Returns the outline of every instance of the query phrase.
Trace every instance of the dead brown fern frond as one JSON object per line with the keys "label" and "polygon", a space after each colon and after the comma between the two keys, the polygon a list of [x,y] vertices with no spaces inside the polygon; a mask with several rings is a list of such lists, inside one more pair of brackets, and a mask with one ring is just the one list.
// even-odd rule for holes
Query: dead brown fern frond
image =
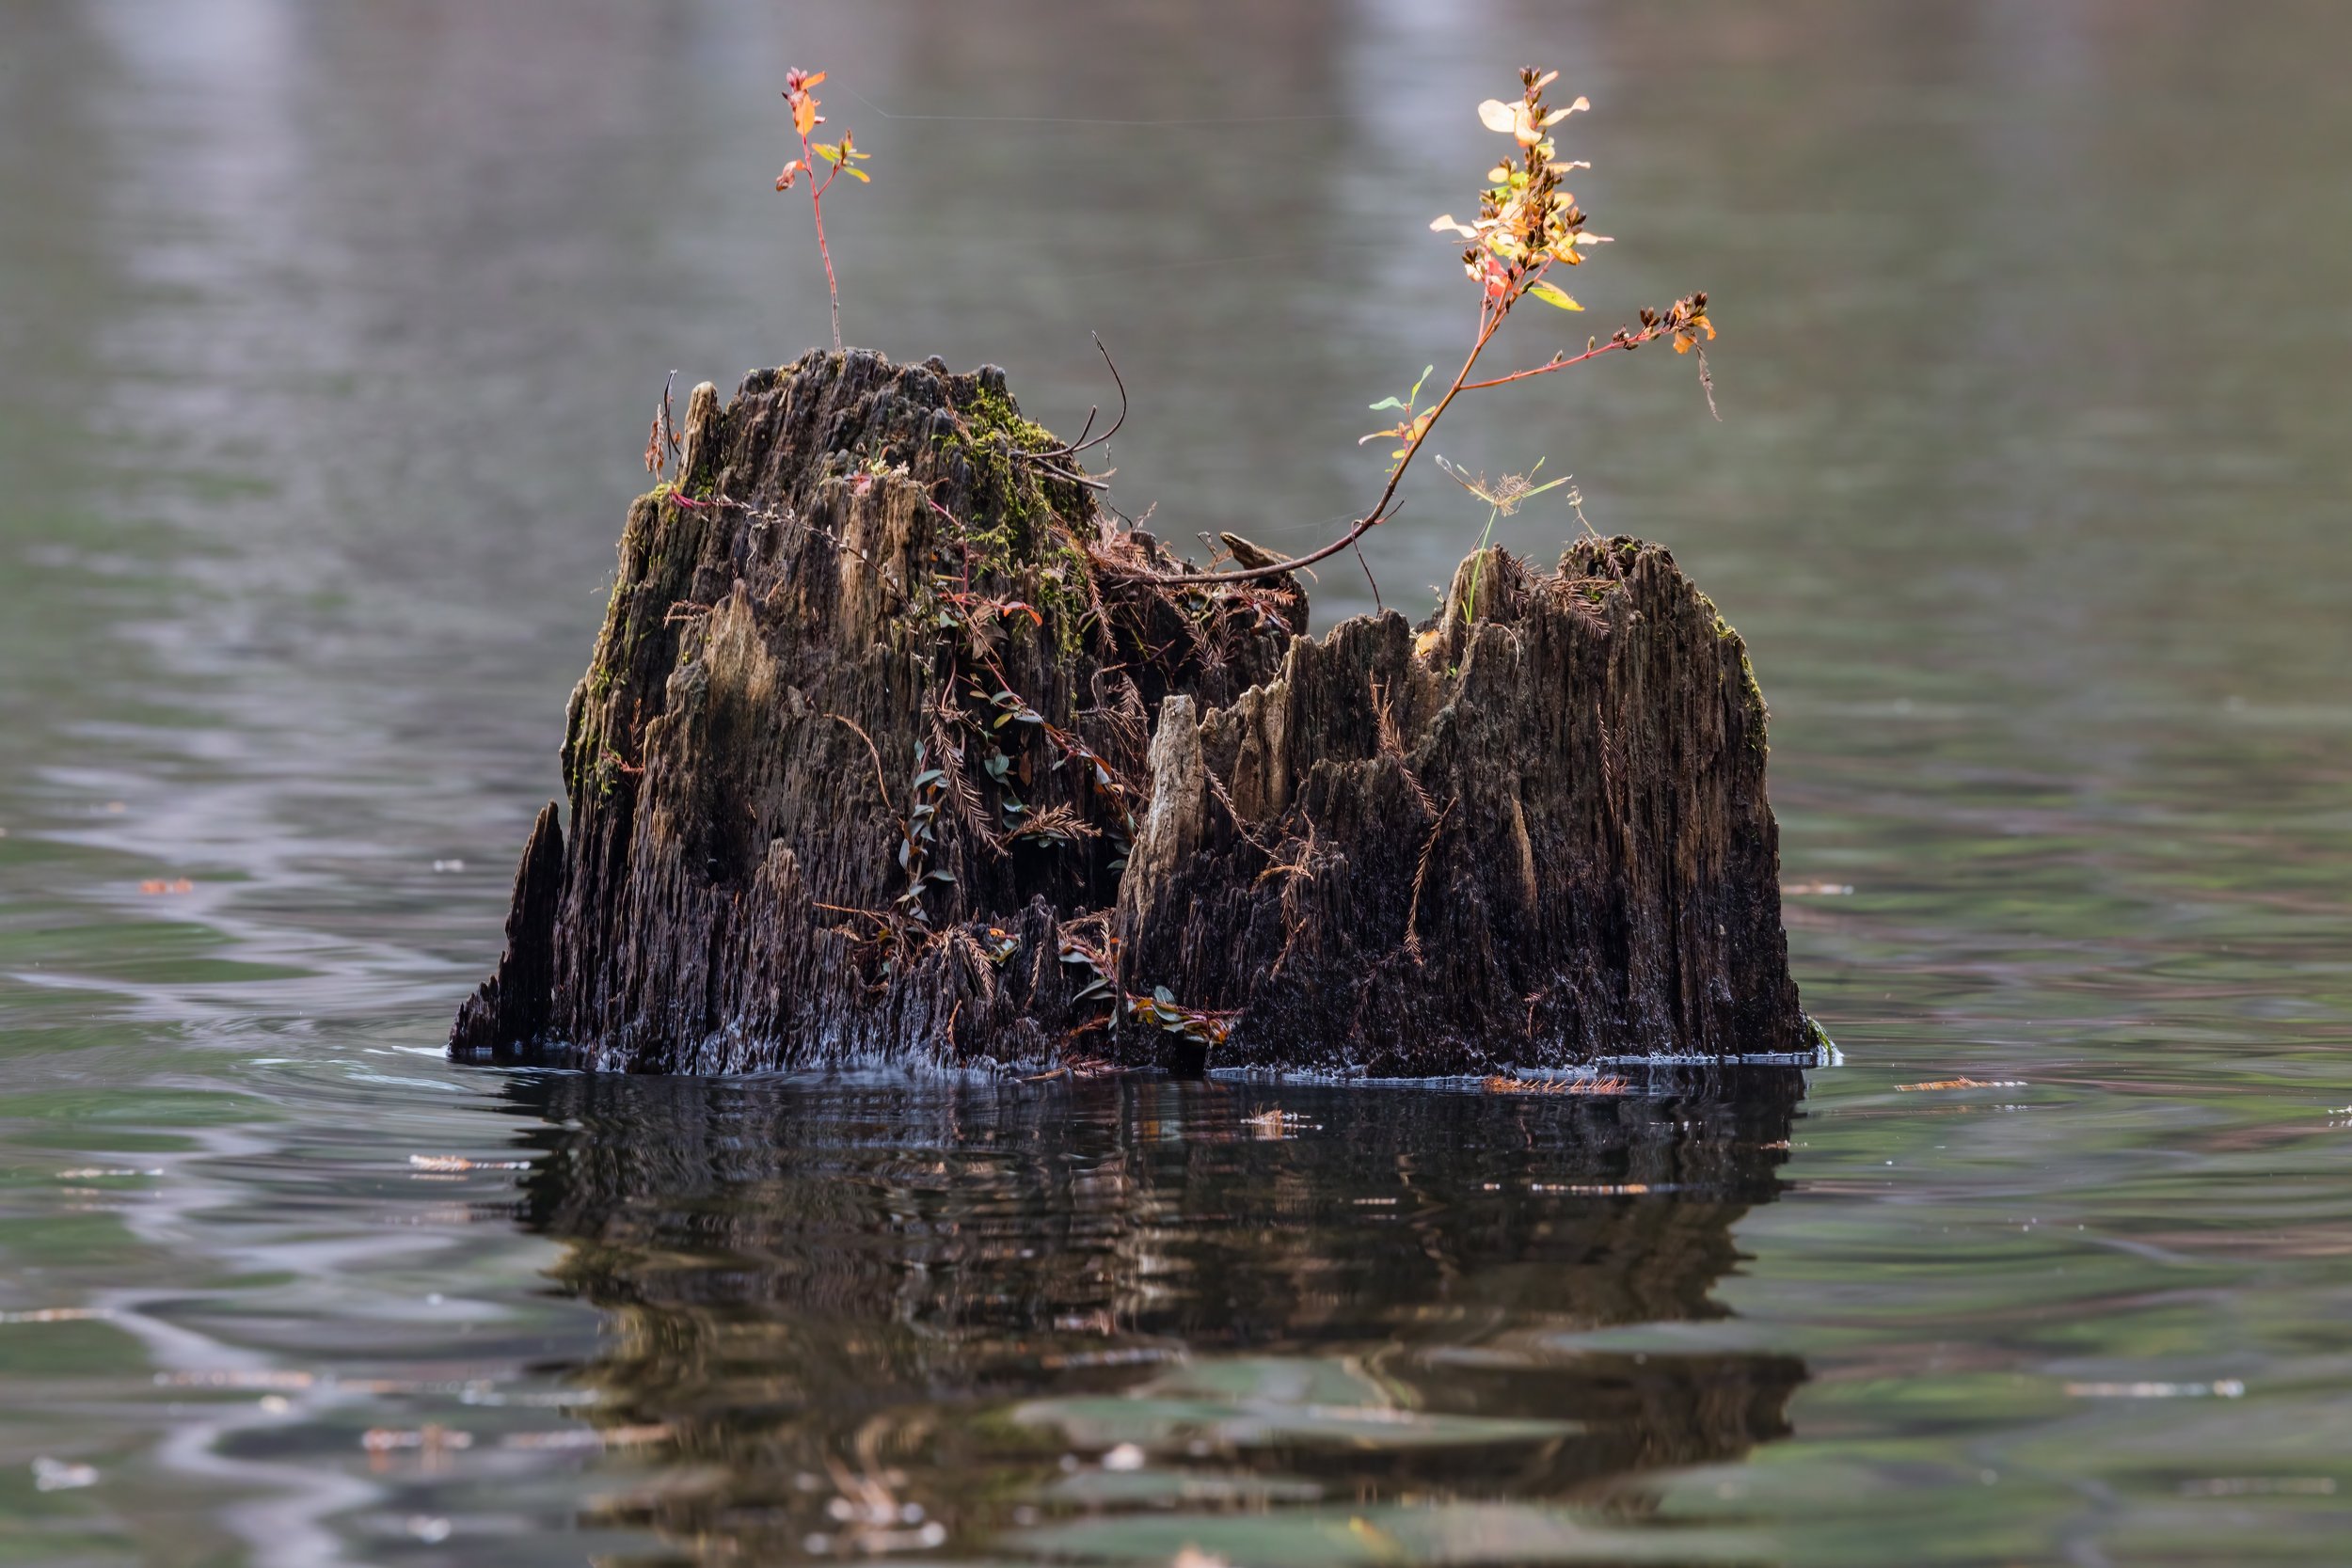
{"label": "dead brown fern frond", "polygon": [[989,822],[982,800],[963,766],[963,748],[951,737],[966,722],[951,685],[944,685],[930,714],[930,729],[935,765],[941,771],[946,793],[960,825],[996,859],[1006,854],[1005,840]]}
{"label": "dead brown fern frond", "polygon": [[1057,802],[1039,809],[1027,815],[1009,837],[1013,840],[1029,839],[1050,843],[1072,840],[1088,840],[1102,837],[1102,830],[1083,817],[1069,803]]}
{"label": "dead brown fern frond", "polygon": [[1451,816],[1459,801],[1458,795],[1450,800],[1442,812],[1438,813],[1422,846],[1412,885],[1404,946],[1417,966],[1422,962],[1422,950],[1417,927],[1418,912],[1434,851]]}
{"label": "dead brown fern frond", "polygon": [[1425,819],[1438,816],[1433,800],[1418,779],[1408,761],[1394,717],[1391,690],[1375,678],[1370,682],[1372,699],[1375,714],[1380,753],[1394,761]]}

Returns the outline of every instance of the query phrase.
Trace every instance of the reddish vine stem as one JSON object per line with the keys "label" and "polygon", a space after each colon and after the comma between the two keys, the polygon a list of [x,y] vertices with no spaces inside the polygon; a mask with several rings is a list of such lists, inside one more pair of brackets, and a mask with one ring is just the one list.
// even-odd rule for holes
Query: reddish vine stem
{"label": "reddish vine stem", "polygon": [[1499,317],[1482,329],[1482,334],[1455,379],[1438,402],[1427,424],[1412,439],[1375,506],[1338,538],[1311,552],[1262,566],[1217,573],[1183,574],[1156,579],[1174,585],[1216,584],[1251,580],[1283,574],[1319,562],[1357,544],[1364,534],[1392,515],[1393,503],[1405,471],[1422,446],[1444,410],[1460,392],[1488,388],[1564,370],[1613,352],[1630,351],[1660,337],[1665,329],[1662,321],[1627,338],[1613,338],[1579,354],[1487,380],[1472,382],[1467,379],[1500,323]]}
{"label": "reddish vine stem", "polygon": [[1402,480],[1455,399],[1464,391],[1487,389],[1561,371],[1613,351],[1629,351],[1671,333],[1678,353],[1699,348],[1702,386],[1708,385],[1701,337],[1715,337],[1703,292],[1684,297],[1664,312],[1643,309],[1639,330],[1620,328],[1604,343],[1591,341],[1582,354],[1557,353],[1541,365],[1482,380],[1471,379],[1479,361],[1515,307],[1531,294],[1563,310],[1582,308],[1544,278],[1555,261],[1575,267],[1583,259],[1578,247],[1604,238],[1584,233],[1585,216],[1559,183],[1562,172],[1586,165],[1560,161],[1548,128],[1590,105],[1582,97],[1564,108],[1548,107],[1543,91],[1558,75],[1530,67],[1519,73],[1523,91],[1518,103],[1490,99],[1479,105],[1479,119],[1488,129],[1509,135],[1520,151],[1516,165],[1508,154],[1489,172],[1475,223],[1458,223],[1449,213],[1431,222],[1432,231],[1456,233],[1470,243],[1460,254],[1465,270],[1481,290],[1477,332],[1460,369],[1428,410],[1417,410],[1422,381],[1403,400],[1389,398],[1373,408],[1404,410],[1398,424],[1363,439],[1391,435],[1401,442],[1375,503],[1330,543],[1295,557],[1225,571],[1184,572],[1154,579],[1168,585],[1232,584],[1290,574],[1356,546],[1365,533],[1395,515]]}

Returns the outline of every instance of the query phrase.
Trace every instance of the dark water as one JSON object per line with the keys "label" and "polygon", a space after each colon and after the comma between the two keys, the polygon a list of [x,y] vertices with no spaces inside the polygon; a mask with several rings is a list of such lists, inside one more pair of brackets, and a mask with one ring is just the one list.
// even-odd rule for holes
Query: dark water
{"label": "dark water", "polygon": [[[2343,258],[2352,246],[2352,12],[2323,0],[1169,5],[16,0],[0,34],[0,1562],[739,1563],[878,1553],[955,1561],[2061,1563],[2335,1562],[2352,1535],[2352,638]],[[792,356],[828,331],[804,213],[774,197],[785,65],[823,64],[878,179],[834,204],[849,336],[903,356],[1004,362],[1031,413],[1068,429],[1104,394],[1087,331],[1103,330],[1136,394],[1117,486],[1162,531],[1311,543],[1368,492],[1363,408],[1447,351],[1467,304],[1427,217],[1461,203],[1490,149],[1467,110],[1525,56],[1558,63],[1597,105],[1567,149],[1597,164],[1578,193],[1618,244],[1577,282],[1597,329],[1695,286],[1713,295],[1720,425],[1671,356],[1622,360],[1466,414],[1441,445],[1471,469],[1573,471],[1594,523],[1666,540],[1747,636],[1770,700],[1795,966],[1845,1063],[1724,1103],[1659,1081],[1608,1102],[1240,1085],[617,1082],[450,1068],[440,1033],[494,947],[514,854],[554,774],[561,701],[586,657],[655,391]],[[1369,550],[1385,596],[1416,610],[1485,517],[1433,481]],[[1575,521],[1540,502],[1503,524],[1516,547],[1551,548]],[[1319,620],[1366,604],[1361,578],[1326,572]]]}

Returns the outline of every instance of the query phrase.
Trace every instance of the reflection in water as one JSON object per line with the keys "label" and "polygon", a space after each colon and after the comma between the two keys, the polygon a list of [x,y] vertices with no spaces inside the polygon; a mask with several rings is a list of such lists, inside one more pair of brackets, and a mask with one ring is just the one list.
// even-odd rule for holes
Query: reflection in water
{"label": "reflection in water", "polygon": [[525,1190],[527,1225],[570,1243],[556,1277],[612,1314],[611,1346],[584,1370],[607,1428],[664,1426],[693,1483],[614,1504],[606,1523],[648,1525],[702,1556],[911,1547],[1022,1531],[1044,1548],[1145,1557],[1194,1541],[1247,1552],[1338,1527],[1453,1555],[1557,1555],[1598,1544],[1596,1482],[1655,1466],[1733,1458],[1786,1431],[1784,1409],[1804,1369],[1785,1354],[1612,1354],[1573,1349],[1566,1337],[1616,1323],[1721,1316],[1708,1291],[1736,1260],[1730,1226],[1777,1189],[1800,1075],[1754,1069],[1727,1091],[1582,1100],[1113,1080],[1049,1091],[976,1084],[728,1082],[592,1076],[517,1079],[512,1092],[554,1127]]}
{"label": "reflection in water", "polygon": [[[2352,1521],[2346,1236],[2352,1235],[2352,629],[2340,294],[2352,226],[2352,8],[2335,0],[1822,0],[1560,5],[523,0],[495,5],[14,0],[1,38],[0,547],[0,1557],[16,1563],[641,1564],[642,1534],[581,1528],[579,1498],[716,1555],[796,1556],[866,1461],[972,1544],[1115,1557],[1197,1544],[1236,1562],[1571,1557],[1647,1493],[1654,1528],[1613,1532],[1614,1560],[1738,1556],[1819,1565],[2342,1561]],[[1578,194],[1623,237],[1587,281],[1594,328],[1694,284],[1722,304],[1718,425],[1688,376],[1633,360],[1462,424],[1446,454],[1471,468],[1573,470],[1595,523],[1663,539],[1746,636],[1773,708],[1772,791],[1791,880],[1854,890],[1790,898],[1791,960],[1851,1065],[1814,1076],[1782,1200],[1729,1222],[1770,1194],[1769,1153],[1617,1132],[1615,1108],[1220,1090],[971,1091],[532,1084],[444,1064],[438,1041],[503,917],[514,847],[559,782],[551,738],[596,626],[650,400],[667,370],[720,382],[830,338],[815,248],[773,194],[785,65],[827,64],[879,178],[837,217],[850,333],[903,357],[1006,362],[1030,413],[1071,431],[1105,391],[1087,331],[1102,328],[1136,396],[1116,483],[1172,539],[1229,527],[1270,546],[1317,542],[1363,493],[1362,408],[1453,341],[1459,270],[1421,228],[1490,153],[1469,106],[1523,58],[1552,58],[1592,100]],[[1435,471],[1367,554],[1394,604],[1451,568],[1485,522]],[[551,1374],[587,1365],[606,1429],[670,1420],[683,1438],[594,1451]],[[1358,1447],[1305,1405],[1412,1412],[1415,1447]],[[1756,1463],[1619,1472],[1770,1437],[1796,1367],[1734,1352],[1801,1354],[1810,1373]],[[1437,1419],[1585,1424],[1582,1433],[1440,1446]],[[530,1190],[534,1238],[508,1233],[517,1136],[558,1159]],[[1535,505],[1497,539],[1549,555],[1575,520]],[[544,1293],[549,1258],[625,1331],[596,1361],[598,1310]],[[1531,1192],[1628,1178],[1695,1189],[1659,1199]],[[367,1449],[366,1432],[464,1432],[463,1452]],[[1324,1127],[1263,1144],[1242,1118],[1279,1104]],[[1318,621],[1369,605],[1352,569],[1319,585]],[[38,1458],[97,1469],[94,1486],[39,1492]],[[2099,1395],[2228,1384],[2242,1399]],[[2206,214],[2189,245],[2146,215]],[[2025,1087],[1898,1093],[1955,1076]],[[2290,300],[2296,335],[2249,330]]]}

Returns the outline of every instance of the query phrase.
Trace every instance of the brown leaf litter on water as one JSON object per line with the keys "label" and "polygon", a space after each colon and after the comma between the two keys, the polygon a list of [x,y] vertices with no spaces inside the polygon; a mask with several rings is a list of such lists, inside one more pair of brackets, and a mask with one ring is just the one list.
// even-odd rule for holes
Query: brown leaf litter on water
{"label": "brown leaf litter on water", "polygon": [[1563,1079],[1524,1079],[1497,1074],[1484,1080],[1483,1086],[1486,1092],[1502,1095],[1571,1096],[1613,1096],[1626,1093],[1629,1085],[1623,1078]]}
{"label": "brown leaf litter on water", "polygon": [[1897,1092],[1928,1092],[1992,1088],[2012,1088],[2028,1086],[2025,1081],[1983,1081],[1962,1077],[1895,1085]]}
{"label": "brown leaf litter on water", "polygon": [[51,1307],[25,1310],[0,1312],[0,1324],[42,1323],[67,1322],[103,1321],[115,1315],[108,1309],[88,1307]]}
{"label": "brown leaf litter on water", "polygon": [[416,1171],[439,1174],[453,1174],[482,1170],[527,1170],[532,1168],[532,1162],[520,1159],[479,1160],[454,1155],[430,1155],[413,1154],[408,1157],[409,1166]]}

